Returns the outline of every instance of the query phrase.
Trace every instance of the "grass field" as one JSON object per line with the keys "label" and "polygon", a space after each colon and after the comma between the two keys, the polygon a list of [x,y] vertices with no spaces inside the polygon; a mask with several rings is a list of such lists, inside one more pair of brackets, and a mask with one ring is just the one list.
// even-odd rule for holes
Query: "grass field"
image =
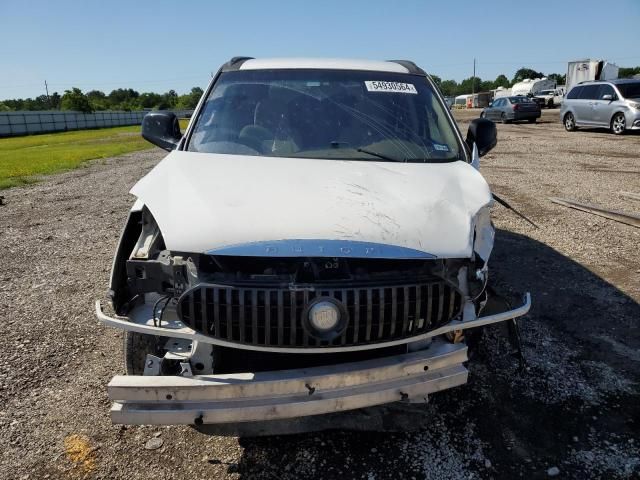
{"label": "grass field", "polygon": [[[36,182],[38,177],[80,167],[86,161],[99,158],[105,158],[154,147],[140,136],[140,126],[127,126],[90,130],[84,130],[18,137],[0,139],[0,189]],[[180,120],[182,131],[186,128],[188,121]]]}

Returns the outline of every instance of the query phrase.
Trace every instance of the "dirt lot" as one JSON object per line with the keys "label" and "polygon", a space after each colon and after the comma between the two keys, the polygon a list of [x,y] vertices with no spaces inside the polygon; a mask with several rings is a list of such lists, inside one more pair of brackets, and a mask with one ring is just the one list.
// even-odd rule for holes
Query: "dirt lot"
{"label": "dirt lot", "polygon": [[[495,190],[541,227],[536,230],[500,206],[493,208],[498,235],[491,268],[495,286],[506,293],[530,291],[535,305],[521,324],[528,369],[520,373],[499,330],[489,330],[472,365],[469,385],[434,396],[429,405],[411,413],[423,427],[412,433],[374,433],[330,432],[261,439],[205,436],[189,428],[120,427],[110,425],[106,383],[122,369],[120,332],[101,327],[93,316],[93,299],[104,296],[114,247],[132,199],[126,192],[164,153],[154,150],[93,163],[84,169],[48,178],[40,184],[3,191],[6,205],[0,207],[0,312],[2,349],[0,359],[0,479],[84,478],[136,479],[273,478],[545,478],[559,470],[558,478],[640,478],[640,253],[640,229],[552,204],[548,196],[567,197],[638,213],[640,203],[620,197],[618,191],[640,192],[640,135],[615,136],[603,131],[564,132],[558,121],[558,111],[546,111],[538,124],[499,125],[499,146],[482,160],[482,170]],[[456,113],[464,129],[472,113]],[[145,450],[147,440],[163,444],[156,450]]]}

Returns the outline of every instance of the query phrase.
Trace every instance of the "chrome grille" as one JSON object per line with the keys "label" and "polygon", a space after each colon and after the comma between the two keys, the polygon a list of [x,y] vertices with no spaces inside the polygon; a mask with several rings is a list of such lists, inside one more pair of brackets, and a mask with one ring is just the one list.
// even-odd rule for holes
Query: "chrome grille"
{"label": "chrome grille", "polygon": [[[185,292],[178,301],[178,315],[182,322],[198,332],[229,342],[268,347],[320,347],[351,346],[384,342],[411,337],[430,331],[448,322],[460,312],[462,299],[458,291],[443,281],[377,287],[368,286],[343,288],[314,286],[314,289],[291,290],[287,288],[272,288],[201,284]],[[306,306],[317,297],[331,297],[341,302],[346,308],[349,317],[347,327],[341,335],[331,340],[319,340],[308,334],[302,325],[302,314]]]}

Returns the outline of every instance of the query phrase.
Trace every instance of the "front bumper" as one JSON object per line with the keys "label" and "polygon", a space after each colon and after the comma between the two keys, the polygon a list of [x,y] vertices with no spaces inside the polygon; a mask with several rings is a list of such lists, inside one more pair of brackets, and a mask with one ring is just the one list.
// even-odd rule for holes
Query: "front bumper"
{"label": "front bumper", "polygon": [[626,117],[626,121],[627,129],[630,130],[639,130],[640,128],[640,112],[636,110],[635,112],[627,112]]}
{"label": "front bumper", "polygon": [[193,425],[239,423],[292,418],[349,410],[400,401],[425,401],[428,394],[464,384],[469,373],[463,364],[467,359],[467,347],[463,344],[452,344],[442,341],[434,341],[427,349],[412,353],[366,361],[296,370],[185,377],[175,376],[115,376],[108,386],[110,400],[114,402],[111,411],[112,422],[118,424],[176,424]]}
{"label": "front bumper", "polygon": [[[423,340],[428,347],[415,352],[365,361],[294,370],[249,373],[184,376],[115,376],[107,387],[112,404],[111,415],[114,424],[159,424],[228,425],[289,419],[350,410],[401,401],[424,402],[429,394],[464,384],[469,374],[463,363],[467,360],[467,346],[463,343],[453,344],[443,340],[442,334],[509,320],[527,314],[531,303],[530,296],[527,292],[523,305],[514,309],[478,318],[474,315],[466,320],[453,320],[444,326],[422,335],[402,340],[401,343],[417,343]],[[136,332],[166,337],[189,339],[193,341],[256,350],[303,353],[362,350],[363,346],[344,348],[269,349],[243,346],[217,340],[195,332],[178,323],[167,322],[165,327],[155,327],[146,320],[148,312],[142,309],[137,317],[111,317],[104,314],[99,301],[95,303],[97,316],[105,324]],[[366,348],[384,348],[401,342],[388,342],[381,344],[366,345]]]}

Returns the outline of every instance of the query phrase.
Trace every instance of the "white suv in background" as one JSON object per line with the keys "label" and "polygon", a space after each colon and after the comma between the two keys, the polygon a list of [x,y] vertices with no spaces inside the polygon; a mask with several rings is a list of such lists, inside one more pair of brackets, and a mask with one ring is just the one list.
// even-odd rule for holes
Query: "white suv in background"
{"label": "white suv in background", "polygon": [[561,109],[561,118],[567,131],[572,131],[579,127],[603,127],[610,128],[613,133],[618,135],[622,134],[627,130],[640,130],[640,80],[632,79],[623,79],[619,80],[583,82],[573,87],[566,96]]}
{"label": "white suv in background", "polygon": [[543,90],[535,94],[535,98],[544,100],[541,106],[545,106],[548,108],[553,108],[557,107],[561,105],[563,101],[565,92],[563,87],[561,88],[551,89],[547,90]]}

